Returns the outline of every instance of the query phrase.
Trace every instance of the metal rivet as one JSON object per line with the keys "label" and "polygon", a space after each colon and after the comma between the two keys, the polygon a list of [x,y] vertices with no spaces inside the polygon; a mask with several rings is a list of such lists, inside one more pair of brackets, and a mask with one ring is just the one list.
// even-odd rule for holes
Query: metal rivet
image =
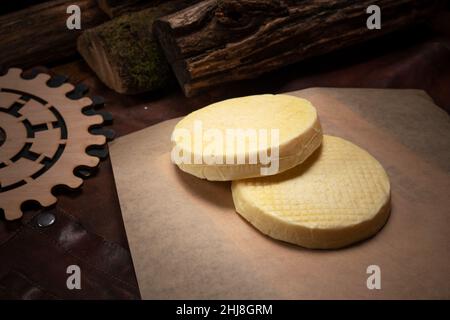
{"label": "metal rivet", "polygon": [[53,225],[56,220],[55,216],[51,213],[41,213],[37,218],[37,223],[39,227],[47,227]]}

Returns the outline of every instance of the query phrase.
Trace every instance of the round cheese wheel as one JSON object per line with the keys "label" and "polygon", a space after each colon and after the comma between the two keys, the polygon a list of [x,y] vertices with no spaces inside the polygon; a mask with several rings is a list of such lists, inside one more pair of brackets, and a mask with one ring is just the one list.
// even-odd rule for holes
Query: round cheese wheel
{"label": "round cheese wheel", "polygon": [[367,152],[350,142],[338,137],[324,135],[321,147],[302,164],[279,175],[261,178],[233,181],[232,186],[232,195],[237,212],[263,233],[273,238],[309,248],[327,249],[344,247],[372,236],[385,224],[390,212],[390,184],[387,174],[379,162]]}
{"label": "round cheese wheel", "polygon": [[178,165],[181,170],[203,179],[225,181],[277,174],[293,167],[301,163],[320,146],[322,139],[322,132],[316,110],[309,101],[292,96],[264,94],[231,99],[212,104],[188,115],[177,124],[172,134],[172,141],[174,145],[172,152],[172,161]]}

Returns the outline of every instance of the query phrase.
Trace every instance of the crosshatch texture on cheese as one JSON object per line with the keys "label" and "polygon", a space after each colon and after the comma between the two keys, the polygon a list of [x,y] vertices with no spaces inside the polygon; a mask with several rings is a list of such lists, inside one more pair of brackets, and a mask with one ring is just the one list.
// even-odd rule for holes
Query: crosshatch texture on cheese
{"label": "crosshatch texture on cheese", "polygon": [[388,176],[379,162],[366,151],[346,140],[332,136],[324,135],[321,147],[302,164],[279,175],[232,182],[232,195],[237,212],[263,233],[273,238],[296,244],[304,247],[322,249],[340,248],[370,237],[383,227],[390,213],[390,185]]}
{"label": "crosshatch texture on cheese", "polygon": [[[177,124],[174,130],[187,130],[194,137],[195,126],[200,123],[203,133],[211,129],[220,131],[226,141],[227,130],[252,130],[257,131],[257,143],[250,143],[249,138],[245,143],[244,151],[236,149],[237,143],[231,148],[224,143],[223,152],[214,151],[214,156],[218,159],[223,159],[222,163],[195,163],[194,159],[211,155],[211,151],[204,147],[196,149],[193,139],[185,139],[175,138],[172,134],[172,141],[181,153],[189,155],[190,163],[182,162],[177,164],[181,170],[203,179],[214,180],[231,180],[255,177],[280,173],[301,163],[320,146],[322,139],[322,131],[316,110],[312,104],[307,100],[287,95],[281,95],[264,94],[231,99],[212,104],[188,115]],[[260,154],[273,155],[270,148],[261,148],[259,136],[266,129],[268,146],[273,142],[271,132],[278,130],[278,163],[276,172],[262,173],[261,168],[266,168],[272,165],[260,161]],[[252,156],[258,159],[257,163],[249,163]],[[234,164],[226,161],[227,157],[234,160]],[[238,163],[237,158],[245,159],[244,163]]]}

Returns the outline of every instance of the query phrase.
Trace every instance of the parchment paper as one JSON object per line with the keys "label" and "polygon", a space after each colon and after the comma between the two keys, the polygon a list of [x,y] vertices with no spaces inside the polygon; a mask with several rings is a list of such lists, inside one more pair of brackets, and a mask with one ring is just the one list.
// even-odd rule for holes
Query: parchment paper
{"label": "parchment paper", "polygon": [[[110,143],[110,153],[121,207],[141,294],[144,299],[331,299],[450,298],[450,117],[435,105],[424,92],[417,90],[329,89],[317,88],[288,93],[309,99],[317,108],[325,133],[341,136],[366,149],[382,163],[390,177],[392,188],[392,214],[385,227],[373,238],[345,249],[330,251],[309,250],[268,238],[252,227],[234,211],[229,183],[203,181],[180,171],[170,161],[170,135],[177,118],[120,138]],[[369,290],[366,285],[368,265],[378,265],[381,269],[381,290]]]}

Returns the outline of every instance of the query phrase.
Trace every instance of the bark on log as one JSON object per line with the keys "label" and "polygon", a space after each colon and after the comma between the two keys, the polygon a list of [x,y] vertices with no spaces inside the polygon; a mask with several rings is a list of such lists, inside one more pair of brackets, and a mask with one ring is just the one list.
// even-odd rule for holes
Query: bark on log
{"label": "bark on log", "polygon": [[0,64],[6,67],[15,66],[26,68],[38,64],[46,64],[59,62],[77,55],[76,44],[77,37],[81,34],[81,30],[69,30],[66,26],[66,20],[69,16],[66,12],[67,7],[72,4],[78,5],[81,10],[81,25],[82,29],[90,28],[99,24],[107,20],[107,16],[99,9],[95,0],[60,0],[56,1],[51,1],[37,5],[12,13],[0,16]]}
{"label": "bark on log", "polygon": [[143,92],[156,90],[166,86],[172,77],[172,73],[164,55],[152,32],[152,24],[157,18],[193,4],[194,0],[172,0],[158,6],[137,12],[126,14],[84,32],[78,39],[78,50],[91,68],[106,85],[117,92],[127,94],[135,94]]}
{"label": "bark on log", "polygon": [[[322,1],[306,0],[302,1],[286,0],[206,0],[170,15],[158,19],[154,24],[154,31],[186,96],[191,96],[204,89],[231,81],[252,78],[269,71],[314,56],[320,55],[347,46],[367,40],[424,20],[441,4],[441,0],[336,0]],[[369,30],[365,24],[369,16],[366,12],[367,7],[374,4],[381,8],[381,30]]]}
{"label": "bark on log", "polygon": [[159,5],[166,0],[98,0],[98,5],[110,18],[114,18],[124,14],[143,10],[148,8],[155,7]]}

